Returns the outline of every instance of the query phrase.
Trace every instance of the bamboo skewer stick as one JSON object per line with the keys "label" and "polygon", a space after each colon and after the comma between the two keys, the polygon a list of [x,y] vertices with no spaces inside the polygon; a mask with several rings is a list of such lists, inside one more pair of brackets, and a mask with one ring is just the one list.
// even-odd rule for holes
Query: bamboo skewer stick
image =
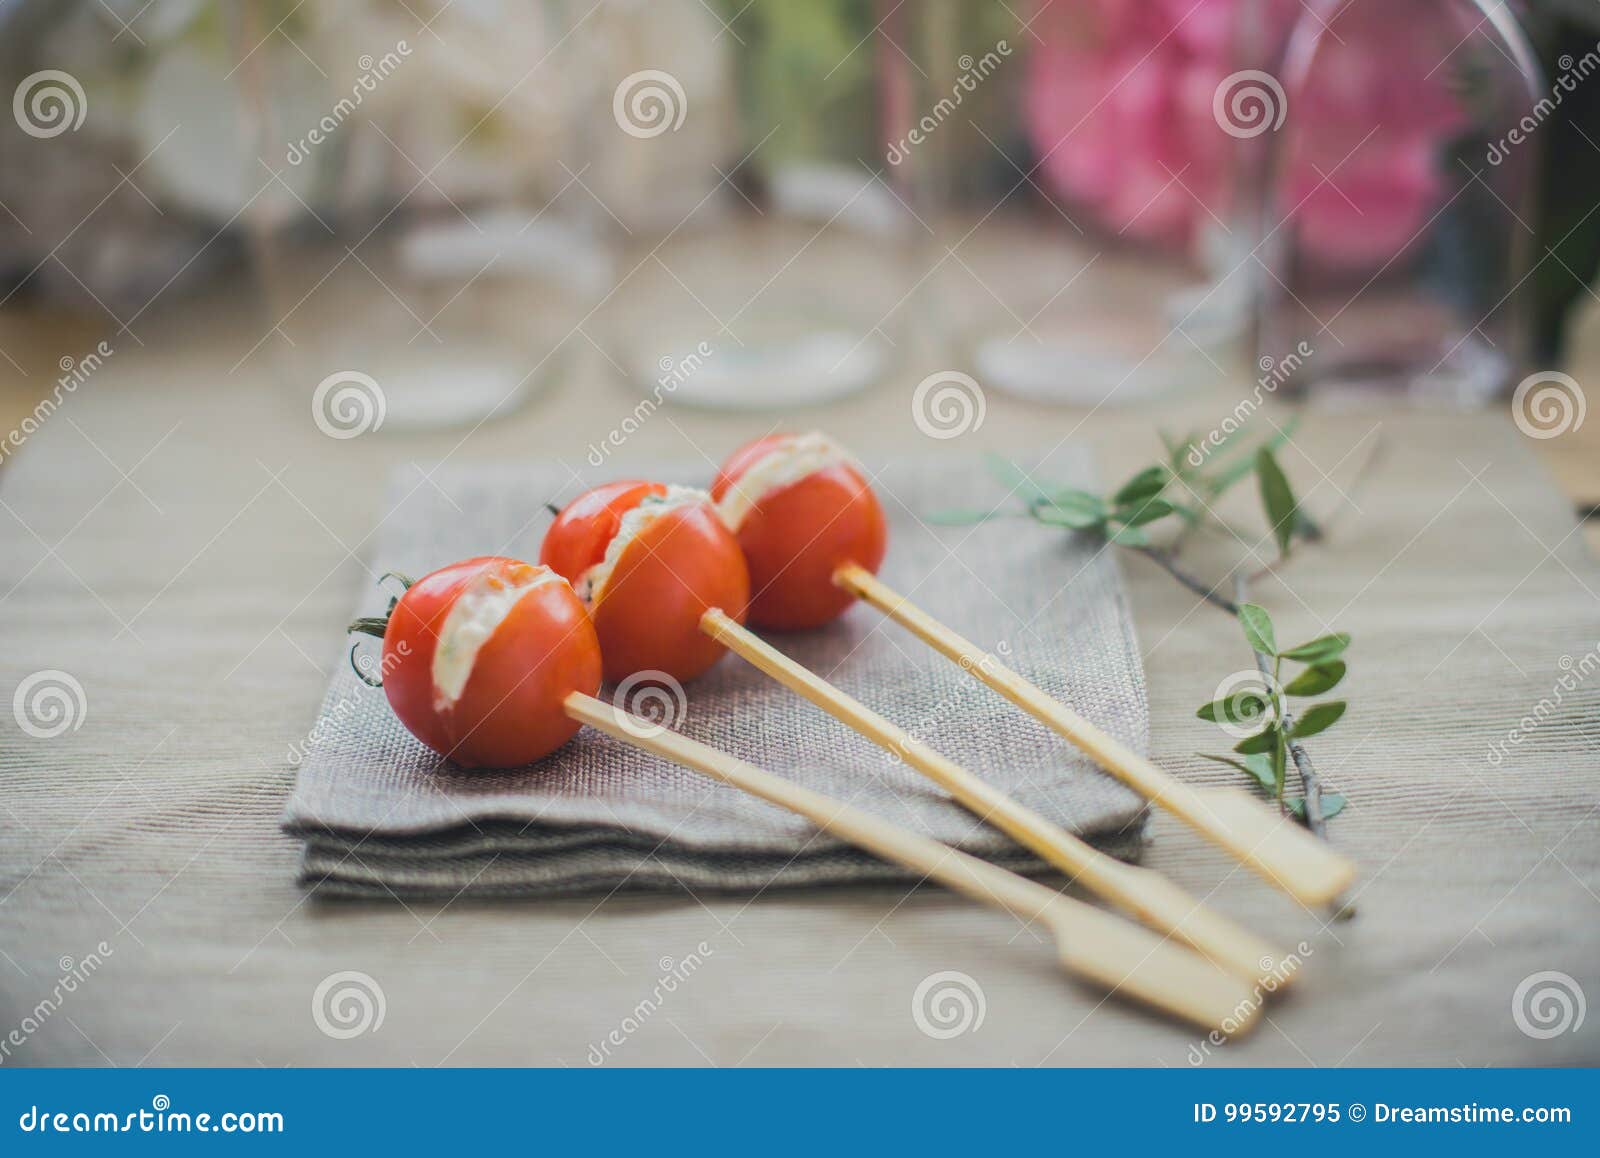
{"label": "bamboo skewer stick", "polygon": [[917,871],[976,901],[1007,911],[1025,921],[1040,921],[1055,934],[1061,963],[1067,970],[1208,1029],[1232,1035],[1250,1028],[1262,1004],[1247,985],[1200,957],[1126,921],[823,794],[794,783],[669,730],[662,729],[595,698],[574,691],[562,703],[567,715],[621,740],[802,815],[826,831],[877,856]]}
{"label": "bamboo skewer stick", "polygon": [[1193,787],[1180,781],[1112,737],[892,590],[861,566],[849,563],[835,571],[834,582],[876,607],[1010,701],[1046,724],[1131,788],[1166,809],[1308,906],[1330,903],[1348,888],[1357,873],[1354,862],[1238,788]]}
{"label": "bamboo skewer stick", "polygon": [[941,785],[960,803],[1045,859],[1093,893],[1113,903],[1156,930],[1182,939],[1232,974],[1251,983],[1271,981],[1277,987],[1288,983],[1295,968],[1266,942],[1200,903],[1160,874],[1115,860],[1030,810],[979,777],[932,750],[904,730],[775,649],[721,611],[712,608],[702,616],[702,629],[747,661]]}

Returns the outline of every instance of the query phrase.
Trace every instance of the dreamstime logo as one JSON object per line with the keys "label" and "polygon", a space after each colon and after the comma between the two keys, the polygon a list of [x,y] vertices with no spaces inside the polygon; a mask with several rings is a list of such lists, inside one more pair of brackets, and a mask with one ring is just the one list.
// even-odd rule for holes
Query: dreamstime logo
{"label": "dreamstime logo", "polygon": [[362,54],[357,61],[360,72],[348,95],[343,97],[299,140],[290,143],[285,157],[290,166],[297,166],[307,159],[315,147],[326,141],[363,102],[366,95],[376,91],[379,83],[398,69],[403,60],[411,55],[412,49],[406,40],[400,39],[395,48],[376,59],[370,54]]}
{"label": "dreamstime logo", "polygon": [[613,1050],[622,1047],[632,1035],[639,1031],[672,994],[698,971],[715,952],[706,941],[701,941],[679,961],[664,955],[658,962],[659,975],[650,993],[642,999],[598,1042],[590,1045],[586,1058],[591,1066],[602,1066],[612,1055]]}
{"label": "dreamstime logo", "polygon": [[1569,654],[1563,654],[1556,663],[1561,672],[1554,682],[1550,693],[1542,698],[1506,733],[1505,738],[1491,741],[1487,751],[1488,762],[1497,767],[1501,765],[1513,746],[1519,745],[1546,722],[1557,715],[1558,710],[1565,703],[1567,694],[1575,691],[1587,680],[1600,669],[1600,643],[1576,660]]}
{"label": "dreamstime logo", "polygon": [[410,641],[398,640],[392,651],[386,650],[379,662],[374,663],[369,654],[353,655],[352,663],[360,675],[375,681],[375,685],[357,680],[349,695],[342,695],[336,702],[321,713],[303,740],[288,745],[287,760],[291,767],[299,767],[309,753],[350,726],[370,689],[375,686],[379,688],[411,653]]}
{"label": "dreamstime logo", "polygon": [[622,710],[621,726],[636,737],[648,738],[672,729],[687,716],[687,699],[685,690],[678,680],[664,671],[649,669],[631,674],[618,684],[613,699],[614,705]]}
{"label": "dreamstime logo", "polygon": [[1222,704],[1216,713],[1216,723],[1228,734],[1236,739],[1243,739],[1256,733],[1265,721],[1277,690],[1266,675],[1254,668],[1232,672],[1220,682],[1213,696],[1213,702]]}
{"label": "dreamstime logo", "polygon": [[1539,1040],[1548,1040],[1569,1032],[1577,1032],[1582,1026],[1586,1012],[1585,996],[1578,982],[1570,975],[1557,971],[1540,971],[1525,977],[1514,990],[1511,1003],[1512,1018],[1518,1029],[1528,1037]]}
{"label": "dreamstime logo", "polygon": [[1261,70],[1247,69],[1232,73],[1219,83],[1213,95],[1213,115],[1218,125],[1228,134],[1241,139],[1252,138],[1281,127],[1287,113],[1287,102],[1283,88],[1275,77]]}
{"label": "dreamstime logo", "polygon": [[631,413],[598,444],[590,443],[587,458],[592,467],[601,467],[614,449],[620,448],[631,434],[637,432],[663,403],[666,398],[698,371],[715,352],[708,342],[701,340],[690,353],[678,359],[666,354],[659,359],[658,366],[661,372],[649,397],[641,398]]}
{"label": "dreamstime logo", "polygon": [[1512,399],[1512,417],[1519,430],[1535,439],[1549,439],[1580,428],[1586,415],[1586,397],[1579,383],[1569,375],[1555,371],[1540,371],[1528,376],[1516,387]]}
{"label": "dreamstime logo", "polygon": [[79,960],[65,954],[58,961],[59,975],[53,989],[24,1014],[19,1023],[0,1038],[0,1065],[10,1059],[13,1050],[21,1048],[63,1005],[68,997],[85,984],[105,963],[105,959],[113,955],[113,948],[102,940]]}
{"label": "dreamstime logo", "polygon": [[958,659],[959,666],[968,671],[975,671],[986,674],[992,674],[998,669],[1004,670],[1001,657],[1010,658],[1012,651],[1009,641],[1001,640],[996,645],[995,654],[985,653],[978,657],[964,653]]}
{"label": "dreamstime logo", "polygon": [[337,439],[350,439],[380,428],[386,415],[386,396],[374,378],[360,371],[344,370],[328,375],[317,387],[312,398],[312,413],[317,426],[327,436]]}
{"label": "dreamstime logo", "polygon": [[13,713],[18,726],[28,735],[41,739],[50,739],[81,728],[87,716],[87,698],[82,684],[71,674],[57,669],[46,669],[31,674],[17,686],[13,699]]}
{"label": "dreamstime logo", "polygon": [[82,384],[115,352],[107,341],[101,339],[88,354],[76,359],[69,355],[63,355],[58,361],[58,367],[63,372],[57,383],[64,389],[73,389]]}
{"label": "dreamstime logo", "polygon": [[986,1013],[986,999],[980,984],[971,976],[959,971],[941,971],[929,975],[918,984],[912,998],[912,1017],[918,1029],[930,1038],[945,1040],[981,1029]]}
{"label": "dreamstime logo", "polygon": [[1524,116],[1497,141],[1491,142],[1486,153],[1486,159],[1491,166],[1497,166],[1505,160],[1515,146],[1524,143],[1562,103],[1565,95],[1575,92],[1578,86],[1600,68],[1600,43],[1576,60],[1571,54],[1563,54],[1555,60],[1560,72],[1553,81],[1549,95],[1541,97],[1534,105],[1530,113]]}
{"label": "dreamstime logo", "polygon": [[21,447],[61,406],[67,397],[88,381],[113,353],[113,349],[107,341],[102,340],[86,354],[76,359],[69,355],[63,355],[57,363],[61,373],[52,392],[37,403],[31,413],[24,416],[19,425],[0,440],[0,462],[4,461],[13,451]]}
{"label": "dreamstime logo", "polygon": [[1300,941],[1294,950],[1275,961],[1270,957],[1264,957],[1257,963],[1261,973],[1252,988],[1206,1037],[1189,1045],[1186,1059],[1191,1066],[1196,1067],[1206,1064],[1214,1051],[1227,1045],[1232,1035],[1249,1022],[1263,1006],[1268,996],[1275,993],[1303,969],[1305,964],[1315,953],[1314,947],[1306,941]]}
{"label": "dreamstime logo", "polygon": [[1301,340],[1287,355],[1276,359],[1264,353],[1256,363],[1261,372],[1250,395],[1243,397],[1217,427],[1190,445],[1186,458],[1192,467],[1199,469],[1214,451],[1226,445],[1264,403],[1267,396],[1273,394],[1296,374],[1316,351],[1306,340]]}
{"label": "dreamstime logo", "polygon": [[[961,695],[954,699],[942,698],[935,702],[927,712],[906,727],[892,745],[882,748],[881,759],[890,764],[912,763],[912,757],[927,745],[928,737],[935,735],[947,719],[959,717],[964,708],[965,696]],[[962,653],[957,662],[965,670],[978,673],[980,678],[992,676],[1005,670],[1003,663],[996,655],[987,652],[980,655]],[[1011,657],[1011,647],[1008,641],[998,641],[995,649],[999,656]],[[969,688],[975,685],[963,685]]]}
{"label": "dreamstime logo", "polygon": [[958,57],[957,64],[961,71],[947,96],[941,97],[929,112],[921,117],[900,140],[889,142],[885,160],[895,167],[905,160],[915,146],[922,144],[949,117],[963,104],[966,95],[970,94],[999,67],[1003,59],[1011,56],[1012,49],[1006,40],[1000,39],[994,48],[975,60],[969,53]]}
{"label": "dreamstime logo", "polygon": [[941,440],[951,439],[981,428],[986,414],[986,397],[979,383],[967,374],[953,370],[943,370],[930,375],[923,379],[915,389],[912,401],[913,419],[918,429],[927,436]]}
{"label": "dreamstime logo", "polygon": [[687,114],[687,98],[681,83],[671,74],[655,68],[633,72],[618,84],[613,96],[613,114],[618,126],[629,135],[641,139],[652,138],[681,127]]}
{"label": "dreamstime logo", "polygon": [[937,732],[945,720],[958,710],[960,703],[942,697],[920,718],[911,722],[890,747],[881,748],[881,758],[885,763],[894,764],[909,763],[918,750],[926,747],[926,737]]}
{"label": "dreamstime logo", "polygon": [[352,970],[336,972],[323,979],[314,990],[311,1003],[312,1017],[318,1029],[331,1038],[343,1040],[379,1031],[386,1013],[386,997],[379,983],[367,973]]}
{"label": "dreamstime logo", "polygon": [[22,80],[14,92],[13,111],[17,124],[26,133],[36,138],[47,139],[81,127],[87,114],[87,97],[79,81],[69,73],[53,68],[33,73]]}

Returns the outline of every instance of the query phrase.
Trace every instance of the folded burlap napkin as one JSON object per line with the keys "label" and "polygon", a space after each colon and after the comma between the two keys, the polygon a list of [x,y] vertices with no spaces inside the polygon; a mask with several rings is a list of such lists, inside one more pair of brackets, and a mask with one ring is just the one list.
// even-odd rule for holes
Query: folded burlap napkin
{"label": "folded burlap napkin", "polygon": [[[751,890],[827,882],[915,879],[915,875],[844,846],[795,815],[589,730],[533,767],[502,771],[462,771],[442,761],[410,736],[391,714],[383,693],[360,684],[341,655],[318,719],[309,730],[283,827],[307,842],[301,880],[328,895],[546,895],[579,891],[670,888]],[[967,527],[933,527],[922,520],[933,510],[990,505],[1003,494],[975,460],[947,454],[938,461],[897,461],[873,477],[891,525],[885,581],[1119,738],[1142,751],[1147,743],[1147,707],[1139,654],[1114,560],[1091,541],[1007,518]],[[1064,742],[871,608],[858,604],[827,629],[771,638],[782,649],[943,753],[1049,818],[1121,857],[1138,855],[1143,802]],[[1025,871],[1041,867],[1034,857],[948,799],[939,788],[732,655],[687,688],[687,702],[674,726],[686,734],[976,855]],[[426,483],[415,467],[399,472],[371,566],[418,575],[465,556],[497,553],[535,560],[550,501],[562,502],[589,484],[561,464],[443,467]],[[1084,451],[1066,447],[1040,467],[1045,478],[1093,486]],[[671,481],[704,483],[705,464],[679,464],[640,473]],[[374,588],[356,611],[377,613],[386,597]]]}

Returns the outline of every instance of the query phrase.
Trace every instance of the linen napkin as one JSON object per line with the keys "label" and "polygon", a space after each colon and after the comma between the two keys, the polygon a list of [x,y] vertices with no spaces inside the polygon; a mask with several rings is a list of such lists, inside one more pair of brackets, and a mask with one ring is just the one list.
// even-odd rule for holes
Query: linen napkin
{"label": "linen napkin", "polygon": [[[341,654],[319,715],[309,728],[283,827],[306,842],[301,881],[329,897],[540,895],[658,889],[753,891],[832,882],[916,880],[916,875],[821,834],[807,820],[587,729],[555,753],[527,768],[495,771],[456,769],[414,740],[391,714],[384,695],[358,681]],[[998,506],[1005,494],[975,460],[943,458],[867,465],[890,523],[889,553],[880,575],[892,586],[1138,751],[1147,748],[1147,705],[1139,653],[1115,561],[1094,541],[1009,517],[957,528],[927,522],[936,510]],[[858,604],[826,629],[769,637],[778,647],[943,753],[1058,824],[1118,856],[1136,858],[1145,814],[1142,801],[1055,735],[870,607]],[[1043,868],[1035,857],[949,799],[938,787],[731,654],[666,707],[675,729],[965,851],[1022,871]],[[466,556],[499,553],[534,561],[553,501],[561,503],[595,481],[548,462],[398,470],[370,568],[418,575]],[[1083,448],[1067,446],[1039,466],[1043,478],[1093,487],[1093,469]],[[675,463],[637,472],[641,477],[704,484],[705,463]],[[387,598],[374,587],[354,612],[377,614]]]}

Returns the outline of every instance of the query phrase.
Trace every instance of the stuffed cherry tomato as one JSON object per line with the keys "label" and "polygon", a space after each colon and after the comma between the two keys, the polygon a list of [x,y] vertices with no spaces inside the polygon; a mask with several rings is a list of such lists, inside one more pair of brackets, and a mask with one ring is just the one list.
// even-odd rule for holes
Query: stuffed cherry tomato
{"label": "stuffed cherry tomato", "polygon": [[479,557],[438,570],[409,585],[383,618],[357,620],[350,630],[382,635],[382,686],[397,717],[424,744],[463,767],[515,767],[539,759],[570,739],[580,725],[563,712],[563,700],[574,691],[592,695],[600,686],[602,666],[598,639],[584,607],[564,578],[548,568],[501,557]]}
{"label": "stuffed cherry tomato", "polygon": [[752,442],[734,453],[718,473],[711,492],[726,525],[735,532],[747,560],[752,591],[749,618],[754,625],[781,631],[818,627],[842,613],[855,598],[832,581],[836,568],[851,561],[875,573],[885,554],[887,531],[883,510],[863,475],[845,451],[821,433],[774,435]]}
{"label": "stuffed cherry tomato", "polygon": [[601,645],[605,678],[616,683],[638,672],[659,672],[678,680],[688,680],[702,673],[719,659],[725,649],[699,630],[704,611],[715,607],[742,623],[749,595],[749,579],[743,554],[703,490],[626,480],[587,491],[563,509],[549,529],[541,548],[540,561],[568,579],[588,608]]}

